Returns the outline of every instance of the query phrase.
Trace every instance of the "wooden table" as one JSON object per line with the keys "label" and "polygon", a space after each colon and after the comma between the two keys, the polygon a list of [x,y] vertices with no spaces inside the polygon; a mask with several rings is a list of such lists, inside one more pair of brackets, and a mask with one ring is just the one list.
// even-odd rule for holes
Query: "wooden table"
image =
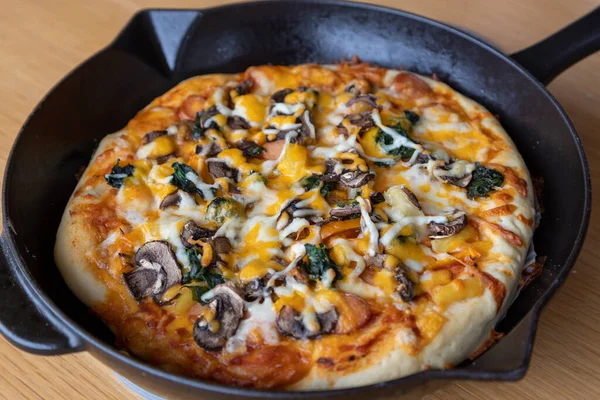
{"label": "wooden table", "polygon": [[[89,56],[109,43],[132,15],[142,7],[204,7],[219,4],[217,0],[156,1],[152,0],[98,0],[92,1],[70,0],[4,0],[0,13],[0,159],[3,169],[14,137],[27,116],[43,95],[64,75]],[[600,397],[600,271],[595,271],[600,258],[600,215],[595,211],[584,248],[568,282],[547,308],[542,317],[531,368],[525,380],[514,383],[492,383],[470,382],[454,384],[428,397],[432,399],[497,399],[512,398],[551,399],[564,398],[593,399]],[[374,2],[411,11],[458,26],[481,35],[509,53],[540,40],[600,4],[599,0],[504,0],[457,0],[444,2],[440,0],[382,0]],[[0,397],[8,399],[69,398],[97,399],[135,397],[115,376],[109,369],[86,353],[52,357],[34,356],[21,352],[0,338]],[[600,53],[590,57],[569,70],[550,85],[550,89],[571,117],[584,143],[595,184],[600,176]]]}

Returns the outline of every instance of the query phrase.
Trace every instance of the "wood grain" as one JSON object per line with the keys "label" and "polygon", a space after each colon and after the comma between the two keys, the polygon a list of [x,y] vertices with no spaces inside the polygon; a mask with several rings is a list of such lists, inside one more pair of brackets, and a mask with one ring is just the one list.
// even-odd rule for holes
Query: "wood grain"
{"label": "wood grain", "polygon": [[[179,0],[170,2],[153,0],[99,0],[91,1],[69,0],[4,0],[0,12],[0,163],[3,170],[13,140],[27,116],[43,95],[64,75],[89,56],[106,45],[138,9],[150,7],[204,7],[219,4],[216,0]],[[530,371],[524,380],[515,383],[467,382],[452,384],[427,398],[434,399],[551,399],[564,398],[591,399],[600,398],[600,352],[598,338],[600,334],[600,275],[596,268],[600,261],[600,223],[599,213],[594,212],[586,243],[570,278],[543,314]],[[528,1],[460,0],[449,1],[429,0],[381,1],[376,3],[401,8],[455,25],[486,38],[509,54],[545,37],[600,4],[598,0],[532,0]],[[0,388],[0,399],[41,399],[67,398],[105,399],[136,398],[115,377],[111,371],[86,353],[52,357],[33,356],[20,351],[0,339]],[[596,54],[568,70],[550,85],[550,89],[569,114],[581,136],[589,159],[594,186],[600,178],[600,54]]]}

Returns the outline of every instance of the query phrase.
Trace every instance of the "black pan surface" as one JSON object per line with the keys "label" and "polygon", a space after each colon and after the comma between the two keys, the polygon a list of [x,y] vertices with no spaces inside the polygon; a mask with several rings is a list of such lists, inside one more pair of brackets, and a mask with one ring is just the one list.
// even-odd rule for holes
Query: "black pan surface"
{"label": "black pan surface", "polygon": [[[567,276],[582,245],[589,218],[591,194],[589,171],[579,137],[562,109],[537,78],[512,59],[486,43],[456,29],[416,15],[376,6],[329,1],[241,3],[204,10],[148,10],[137,14],[113,43],[66,76],[35,109],[17,137],[7,165],[3,190],[3,213],[2,258],[0,262],[0,331],[16,345],[28,351],[44,354],[56,354],[86,349],[130,379],[158,393],[185,398],[201,396],[205,398],[320,398],[324,397],[375,398],[427,392],[430,386],[449,379],[491,379],[512,380],[521,378],[528,368],[539,311]],[[446,371],[427,371],[398,380],[357,389],[307,393],[269,392],[230,388],[172,375],[116,351],[112,334],[66,287],[53,261],[54,237],[65,205],[76,184],[75,173],[88,163],[96,143],[106,134],[120,129],[137,111],[178,82],[193,75],[217,72],[238,72],[257,64],[333,63],[356,53],[363,61],[433,75],[495,112],[522,154],[533,176],[544,178],[545,213],[534,238],[536,251],[548,257],[543,274],[520,294],[497,329],[508,334],[483,356]],[[574,62],[600,48],[600,8],[561,32],[514,56],[546,83]]]}

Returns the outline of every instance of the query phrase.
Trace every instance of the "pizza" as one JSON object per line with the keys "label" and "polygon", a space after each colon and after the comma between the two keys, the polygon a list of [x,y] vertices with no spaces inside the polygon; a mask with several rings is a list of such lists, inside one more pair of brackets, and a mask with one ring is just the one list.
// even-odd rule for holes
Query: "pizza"
{"label": "pizza", "polygon": [[535,226],[533,191],[528,170],[511,139],[491,112],[436,79],[354,61],[332,65],[254,66],[242,73],[204,75],[185,80],[144,108],[121,130],[103,138],[68,202],[56,237],[55,260],[70,289],[114,331],[118,345],[135,357],[174,373],[238,387],[308,390],[359,386],[393,379],[431,368],[449,368],[484,350],[497,323],[515,296]]}

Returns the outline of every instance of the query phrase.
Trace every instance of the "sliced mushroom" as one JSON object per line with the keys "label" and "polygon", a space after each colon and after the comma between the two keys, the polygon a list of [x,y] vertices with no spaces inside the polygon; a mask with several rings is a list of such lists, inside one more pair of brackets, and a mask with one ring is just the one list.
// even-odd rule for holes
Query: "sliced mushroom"
{"label": "sliced mushroom", "polygon": [[255,143],[255,142],[244,140],[240,142],[235,146],[240,150],[242,150],[244,157],[249,158],[258,158],[266,151],[265,148]]}
{"label": "sliced mushroom", "polygon": [[185,223],[180,233],[180,238],[182,242],[185,247],[190,248],[194,245],[190,243],[190,239],[195,241],[203,239],[208,239],[213,237],[216,232],[215,230],[200,227],[193,221],[191,220]]}
{"label": "sliced mushroom", "polygon": [[445,165],[435,169],[433,173],[436,178],[441,181],[447,183],[463,188],[468,186],[472,178],[472,173],[475,168],[475,164],[469,163],[463,160],[458,160],[448,165]]}
{"label": "sliced mushroom", "polygon": [[384,197],[383,193],[379,192],[373,192],[369,197],[371,204],[373,204],[373,205],[381,203],[385,201],[385,197]]}
{"label": "sliced mushroom", "polygon": [[370,255],[365,256],[365,261],[367,266],[370,267],[377,269],[383,269],[385,265],[386,258],[387,258],[385,254],[379,253],[373,256],[368,256]]}
{"label": "sliced mushroom", "polygon": [[143,143],[146,144],[151,142],[157,138],[164,135],[166,135],[169,133],[165,130],[161,130],[157,131],[151,131],[145,134],[143,138]]}
{"label": "sliced mushroom", "polygon": [[[265,287],[265,281],[261,278],[256,278],[245,285],[244,290],[244,296],[247,301],[253,301],[261,299],[264,297]],[[270,287],[269,289],[271,292],[272,290]]]}
{"label": "sliced mushroom", "polygon": [[127,285],[134,297],[139,299],[144,297],[162,295],[167,289],[181,281],[182,277],[181,271],[177,263],[176,258],[168,242],[164,241],[149,241],[139,248],[135,255],[134,260],[136,267],[133,271],[124,274],[124,278]]}
{"label": "sliced mushroom", "polygon": [[271,108],[274,104],[279,103],[283,103],[287,95],[293,92],[293,90],[288,88],[277,91],[273,94],[270,99],[270,102]]}
{"label": "sliced mushroom", "polygon": [[219,145],[214,142],[211,142],[206,145],[197,145],[195,151],[196,154],[198,154],[209,157],[213,157],[217,155],[223,150]]}
{"label": "sliced mushroom", "polygon": [[292,277],[298,282],[304,284],[308,284],[309,282],[309,277],[307,273],[304,269],[299,267],[296,267],[289,271],[287,275]]}
{"label": "sliced mushroom", "polygon": [[377,98],[374,95],[370,94],[363,94],[365,95],[360,95],[349,100],[346,104],[347,108],[359,102],[361,102],[365,103],[374,108],[377,108],[377,104],[376,102]]}
{"label": "sliced mushroom", "polygon": [[429,160],[435,160],[435,159],[432,155],[425,153],[422,152],[418,154],[416,158],[416,163],[419,164],[425,164],[429,162]]}
{"label": "sliced mushroom", "polygon": [[354,188],[362,187],[375,177],[374,173],[369,171],[365,172],[358,170],[354,171],[344,172],[340,177],[340,183],[347,187]]}
{"label": "sliced mushroom", "polygon": [[408,302],[412,300],[414,296],[414,284],[409,278],[404,268],[399,268],[396,273],[395,278],[398,283],[396,290],[400,297],[404,302]]}
{"label": "sliced mushroom", "polygon": [[207,241],[213,248],[214,253],[223,254],[231,252],[232,248],[231,244],[228,238],[224,237],[215,237]]}
{"label": "sliced mushroom", "polygon": [[[350,114],[344,118],[352,125],[360,127],[359,135],[363,132],[375,126],[375,124],[371,116],[371,111],[354,114]],[[348,129],[344,125],[342,121],[337,127],[339,133],[348,136]]]}
{"label": "sliced mushroom", "polygon": [[339,316],[336,309],[334,308],[324,313],[317,313],[316,318],[319,324],[319,329],[313,332],[309,331],[302,321],[301,313],[289,306],[283,306],[279,312],[276,319],[276,324],[279,331],[282,335],[292,337],[300,340],[314,338],[326,334],[332,333],[336,328]]}
{"label": "sliced mushroom", "polygon": [[326,163],[326,168],[325,173],[321,176],[321,180],[324,182],[339,182],[341,173],[335,172],[338,168],[338,162],[334,160],[327,160]]}
{"label": "sliced mushroom", "polygon": [[250,129],[251,127],[250,123],[243,118],[244,117],[236,116],[229,116],[227,120],[227,125],[232,129],[237,130],[241,130]]}
{"label": "sliced mushroom", "polygon": [[211,129],[219,129],[218,124],[213,120],[207,124],[207,121],[220,113],[216,106],[212,106],[209,109],[199,112],[196,117],[199,124],[198,128],[200,132],[194,132],[195,138],[198,139],[197,135],[202,135],[206,130]]}
{"label": "sliced mushroom", "polygon": [[328,334],[334,332],[336,328],[338,322],[339,316],[337,311],[335,307],[324,313],[317,313],[317,319],[320,325],[320,334]]}
{"label": "sliced mushroom", "polygon": [[342,219],[354,216],[357,214],[360,214],[361,210],[359,205],[356,205],[352,206],[338,207],[330,210],[330,216],[333,218],[338,219]]}
{"label": "sliced mushroom", "polygon": [[248,94],[251,90],[255,82],[251,79],[247,79],[240,83],[236,86],[234,88],[238,95],[243,95]]}
{"label": "sliced mushroom", "polygon": [[437,223],[432,221],[428,224],[429,232],[429,237],[432,239],[439,239],[451,236],[459,232],[464,229],[467,224],[467,218],[466,214],[462,213],[458,213],[453,216],[452,220],[447,223]]}
{"label": "sliced mushroom", "polygon": [[347,92],[354,94],[355,96],[367,94],[371,91],[371,85],[369,81],[363,79],[359,79],[359,80],[352,81],[345,89],[344,91]]}
{"label": "sliced mushroom", "polygon": [[171,193],[164,197],[159,206],[160,209],[163,210],[170,207],[174,207],[179,205],[181,201],[181,195],[178,191],[174,191],[176,192]]}
{"label": "sliced mushroom", "polygon": [[315,131],[315,127],[312,121],[310,112],[307,109],[298,119],[302,126],[299,131],[299,137],[296,139],[301,143],[307,142],[307,139],[313,139],[316,135]]}
{"label": "sliced mushroom", "polygon": [[244,312],[244,301],[236,289],[231,285],[226,283],[218,285],[212,290],[213,294],[208,306],[213,313],[214,317],[213,321],[207,321],[204,316],[199,318],[194,325],[193,335],[195,340],[200,347],[208,351],[218,351],[224,346],[229,338],[234,335],[243,316]]}
{"label": "sliced mushroom", "polygon": [[237,169],[230,167],[225,161],[217,160],[207,160],[208,170],[211,175],[216,178],[220,178],[224,177],[232,179],[236,183],[238,179],[238,173]]}

